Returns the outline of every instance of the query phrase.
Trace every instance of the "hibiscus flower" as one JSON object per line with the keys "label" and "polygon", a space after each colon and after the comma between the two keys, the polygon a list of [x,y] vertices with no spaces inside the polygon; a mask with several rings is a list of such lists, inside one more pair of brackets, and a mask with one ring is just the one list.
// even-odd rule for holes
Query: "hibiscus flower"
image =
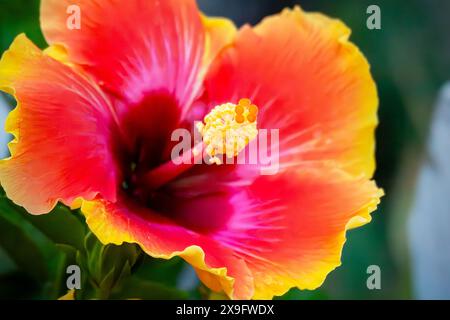
{"label": "hibiscus flower", "polygon": [[[314,289],[323,283],[328,273],[338,266],[347,230],[368,223],[383,193],[371,179],[374,171],[374,131],[377,124],[377,91],[366,59],[349,40],[350,30],[341,22],[317,13],[305,13],[298,7],[267,18],[254,27],[246,25],[238,29],[227,19],[206,17],[200,13],[194,0],[41,0],[41,28],[50,47],[41,52],[24,34],[17,37],[0,61],[0,89],[14,95],[18,103],[7,119],[6,130],[15,136],[9,146],[11,157],[0,162],[0,182],[9,198],[32,214],[48,214],[58,202],[81,209],[92,232],[105,244],[137,243],[151,257],[169,259],[178,255],[193,266],[202,282],[212,290],[225,292],[232,299],[264,299],[283,294],[291,288]],[[213,127],[212,118],[223,122],[229,112],[237,114],[230,119],[238,136],[246,124],[252,130],[279,129],[279,171],[275,174],[263,175],[258,165],[210,163],[177,166],[171,158],[173,130],[183,128],[192,132],[194,121],[203,121],[199,128],[204,139],[200,150],[213,158],[222,149],[206,138]],[[68,7],[75,5],[80,9],[80,28],[67,28]],[[194,156],[199,151],[194,147],[180,156]],[[248,148],[249,139],[244,138],[242,148]]]}

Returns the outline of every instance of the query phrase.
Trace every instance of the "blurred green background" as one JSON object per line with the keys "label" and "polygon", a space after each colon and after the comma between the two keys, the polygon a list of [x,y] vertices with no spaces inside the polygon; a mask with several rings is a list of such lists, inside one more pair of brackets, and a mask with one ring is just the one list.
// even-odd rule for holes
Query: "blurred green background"
{"label": "blurred green background", "polygon": [[[389,0],[377,1],[355,0],[321,0],[299,1],[264,0],[200,0],[199,5],[206,14],[231,17],[238,25],[248,22],[254,24],[266,15],[279,12],[283,7],[299,4],[307,11],[320,11],[330,16],[340,18],[353,30],[352,40],[360,47],[372,65],[372,71],[379,89],[380,103],[379,117],[380,125],[377,131],[377,166],[376,181],[387,193],[371,224],[349,233],[340,268],[330,274],[322,288],[312,292],[291,291],[283,298],[290,299],[407,299],[413,297],[408,249],[406,238],[406,222],[412,199],[418,167],[421,162],[435,100],[440,87],[448,80],[450,65],[450,21],[447,16],[450,11],[450,0]],[[47,224],[57,224],[59,217],[41,219],[30,217],[3,198],[0,203],[0,286],[0,298],[55,298],[61,291],[61,274],[55,275],[53,270],[60,270],[67,261],[54,248],[48,249],[49,239],[63,238],[64,230],[58,236],[40,228]],[[39,27],[39,0],[0,0],[0,53],[7,49],[16,35],[24,31],[42,49],[46,46]],[[139,262],[147,267],[146,277],[158,279],[165,278],[165,288],[157,288],[150,282],[150,291],[161,292],[161,297],[198,297],[198,292],[178,293],[168,289],[176,284],[171,274],[181,271],[189,277],[189,272],[181,261],[175,260],[167,264],[152,260]],[[366,26],[366,9],[371,3],[381,7],[382,30],[368,30]],[[382,272],[382,290],[368,290],[366,286],[367,275],[366,270],[369,265],[379,265]],[[72,221],[65,223],[70,231],[87,232],[76,216]],[[38,262],[41,256],[49,257],[42,266]],[[69,240],[63,239],[61,246]],[[65,211],[62,207],[55,210]]]}

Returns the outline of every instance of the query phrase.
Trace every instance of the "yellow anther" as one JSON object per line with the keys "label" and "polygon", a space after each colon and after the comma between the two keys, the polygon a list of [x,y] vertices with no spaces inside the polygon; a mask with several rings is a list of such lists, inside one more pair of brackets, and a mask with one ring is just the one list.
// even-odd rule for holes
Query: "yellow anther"
{"label": "yellow anther", "polygon": [[245,121],[245,117],[241,114],[237,114],[235,118],[235,121],[240,124],[244,123]]}
{"label": "yellow anther", "polygon": [[256,120],[256,115],[252,114],[250,114],[247,116],[247,120],[251,123],[255,122]]}
{"label": "yellow anther", "polygon": [[249,112],[251,115],[255,115],[255,116],[257,115],[259,110],[257,106],[253,104],[249,106]]}
{"label": "yellow anther", "polygon": [[242,105],[237,105],[235,108],[235,113],[238,115],[242,115],[244,113],[245,109]]}
{"label": "yellow anther", "polygon": [[[212,157],[209,162],[219,164],[223,163],[216,155],[225,155],[228,159],[237,156],[250,142],[256,138],[258,134],[257,123],[257,106],[251,105],[251,101],[247,99],[243,99],[239,101],[239,105],[228,103],[217,106],[204,118],[204,123],[201,122],[197,124],[197,129],[203,137],[203,141],[206,153]],[[245,106],[240,103],[244,102]]]}
{"label": "yellow anther", "polygon": [[245,107],[246,107],[250,106],[251,102],[251,100],[249,99],[242,99],[239,101],[239,105]]}

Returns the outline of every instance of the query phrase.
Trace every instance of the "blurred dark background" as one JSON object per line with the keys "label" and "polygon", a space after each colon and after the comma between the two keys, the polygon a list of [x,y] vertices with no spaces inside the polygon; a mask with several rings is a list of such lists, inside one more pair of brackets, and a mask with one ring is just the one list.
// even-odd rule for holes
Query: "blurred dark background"
{"label": "blurred dark background", "polygon": [[[206,14],[229,17],[239,25],[246,23],[256,24],[265,16],[279,12],[284,8],[300,4],[306,11],[319,11],[342,20],[353,30],[352,39],[365,54],[372,66],[372,72],[379,89],[380,103],[379,115],[380,125],[377,131],[377,168],[376,179],[379,185],[384,188],[387,195],[384,199],[371,224],[350,232],[344,251],[341,267],[329,275],[323,287],[313,292],[301,292],[294,289],[283,298],[293,299],[310,299],[314,298],[333,299],[401,299],[413,297],[410,273],[411,269],[406,232],[406,223],[412,200],[418,168],[422,160],[429,129],[429,124],[439,89],[450,78],[450,19],[450,0],[389,0],[377,1],[355,0],[296,0],[199,0],[199,5]],[[39,0],[0,0],[0,53],[7,49],[16,35],[24,32],[43,49],[46,45],[39,28]],[[382,290],[368,290],[366,285],[367,275],[366,270],[369,265],[379,265],[382,273]],[[382,30],[370,30],[366,28],[367,6],[377,4],[381,8]],[[15,263],[0,248],[0,278],[17,270]],[[7,278],[18,285],[25,280],[18,275],[16,280]],[[13,294],[4,292],[0,284],[0,297]]]}

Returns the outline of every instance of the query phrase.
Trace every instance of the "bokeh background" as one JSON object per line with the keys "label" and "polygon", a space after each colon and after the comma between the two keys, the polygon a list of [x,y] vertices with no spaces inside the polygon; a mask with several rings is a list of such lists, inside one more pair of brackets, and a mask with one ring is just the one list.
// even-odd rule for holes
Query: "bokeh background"
{"label": "bokeh background", "polygon": [[[372,223],[349,233],[342,260],[343,265],[329,275],[323,287],[310,293],[292,289],[283,299],[408,299],[420,296],[415,289],[412,262],[407,234],[408,218],[413,207],[418,173],[426,156],[426,149],[434,107],[440,89],[450,77],[450,19],[450,0],[385,0],[381,1],[351,0],[244,0],[200,0],[199,4],[202,10],[209,15],[225,16],[233,19],[238,26],[246,23],[255,24],[265,16],[279,12],[285,7],[299,4],[307,11],[319,11],[342,20],[353,30],[352,41],[358,45],[372,65],[372,72],[379,89],[380,103],[379,115],[380,123],[377,133],[377,164],[376,180],[386,193],[379,210],[374,214]],[[51,287],[60,286],[49,272],[60,262],[51,260],[43,266],[34,265],[35,270],[28,270],[37,256],[54,257],[51,250],[43,249],[49,240],[45,232],[38,231],[36,227],[43,223],[30,218],[9,203],[2,201],[0,205],[0,298],[52,298]],[[39,25],[39,0],[0,0],[0,53],[7,49],[16,35],[24,31],[41,48],[46,47]],[[181,271],[181,279],[171,284],[184,288],[195,285],[195,279],[191,279],[190,272],[182,262],[176,260],[167,264],[151,261],[150,276],[170,279],[170,272]],[[372,4],[376,4],[381,8],[382,30],[369,30],[366,26],[366,8]],[[382,273],[382,290],[368,290],[366,285],[367,275],[366,270],[369,265],[379,265]],[[2,118],[14,104],[13,100],[3,94],[0,98],[0,107]],[[0,153],[6,155],[6,135],[0,135]],[[450,252],[450,243],[442,243],[442,251]]]}

